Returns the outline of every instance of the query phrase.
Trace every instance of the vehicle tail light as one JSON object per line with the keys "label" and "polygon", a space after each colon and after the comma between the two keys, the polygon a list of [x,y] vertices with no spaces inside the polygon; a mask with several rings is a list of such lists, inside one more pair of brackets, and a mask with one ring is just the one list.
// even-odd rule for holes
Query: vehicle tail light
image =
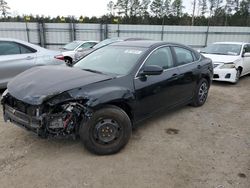
{"label": "vehicle tail light", "polygon": [[61,60],[65,61],[64,60],[64,56],[62,55],[58,55],[53,58],[55,58]]}

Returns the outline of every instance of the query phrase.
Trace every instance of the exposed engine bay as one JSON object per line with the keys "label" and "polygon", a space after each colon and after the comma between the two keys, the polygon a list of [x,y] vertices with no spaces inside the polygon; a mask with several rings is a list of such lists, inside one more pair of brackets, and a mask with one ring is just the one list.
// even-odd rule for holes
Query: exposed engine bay
{"label": "exposed engine bay", "polygon": [[71,102],[64,103],[51,106],[52,105],[46,104],[35,106],[20,101],[9,95],[4,98],[2,102],[5,109],[5,113],[4,115],[5,121],[9,121],[37,133],[40,137],[57,136],[61,136],[74,135],[74,136],[78,134],[79,127],[83,119],[87,117],[85,114],[89,114],[86,107],[83,105],[83,101]]}

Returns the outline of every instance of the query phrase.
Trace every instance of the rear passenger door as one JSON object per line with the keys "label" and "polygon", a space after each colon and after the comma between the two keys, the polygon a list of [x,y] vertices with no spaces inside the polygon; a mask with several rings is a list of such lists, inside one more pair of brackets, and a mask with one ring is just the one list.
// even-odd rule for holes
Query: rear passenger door
{"label": "rear passenger door", "polygon": [[[242,74],[246,74],[250,73],[250,57],[243,57],[243,70]],[[244,47],[244,53],[250,53],[250,44],[246,44]]]}
{"label": "rear passenger door", "polygon": [[189,100],[193,97],[200,74],[202,66],[199,63],[199,58],[195,56],[195,54],[190,50],[186,48],[177,46],[173,46],[175,47],[172,47],[174,53],[176,66],[178,69],[180,74],[179,77],[178,81],[179,89],[179,96],[183,102]]}
{"label": "rear passenger door", "polygon": [[35,65],[36,57],[36,55],[35,50],[31,49],[28,47],[18,43],[9,41],[0,41],[0,84],[3,84],[9,82],[13,77],[22,72]]}

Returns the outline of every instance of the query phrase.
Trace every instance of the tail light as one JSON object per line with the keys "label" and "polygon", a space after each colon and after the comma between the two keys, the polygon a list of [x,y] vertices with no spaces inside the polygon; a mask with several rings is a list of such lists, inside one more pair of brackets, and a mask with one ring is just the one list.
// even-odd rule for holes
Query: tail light
{"label": "tail light", "polygon": [[62,55],[58,55],[53,57],[59,60],[63,60],[64,62],[64,56]]}

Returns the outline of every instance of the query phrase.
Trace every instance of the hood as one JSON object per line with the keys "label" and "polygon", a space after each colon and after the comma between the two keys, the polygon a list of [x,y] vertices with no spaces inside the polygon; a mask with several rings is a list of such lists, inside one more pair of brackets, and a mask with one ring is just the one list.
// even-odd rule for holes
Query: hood
{"label": "hood", "polygon": [[17,99],[29,104],[35,105],[39,105],[43,103],[47,99],[63,92],[69,90],[76,88],[81,87],[94,83],[107,80],[113,78],[110,76],[81,70],[81,69],[62,66],[42,66],[33,68],[32,68],[20,74],[8,83],[7,87],[10,94]]}
{"label": "hood", "polygon": [[239,59],[239,56],[225,55],[209,54],[208,54],[200,53],[207,58],[210,58],[211,59],[213,63],[219,62],[224,63],[230,63],[235,61]]}

